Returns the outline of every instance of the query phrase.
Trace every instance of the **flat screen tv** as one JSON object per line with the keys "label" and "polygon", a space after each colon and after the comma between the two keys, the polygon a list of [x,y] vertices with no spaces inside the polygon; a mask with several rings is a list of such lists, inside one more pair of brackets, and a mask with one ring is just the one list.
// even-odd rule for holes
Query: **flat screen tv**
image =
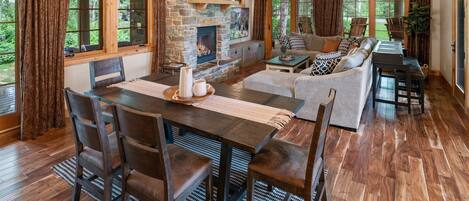
{"label": "flat screen tv", "polygon": [[249,8],[232,8],[231,10],[231,14],[230,35],[230,39],[233,40],[238,39],[245,38],[249,36]]}

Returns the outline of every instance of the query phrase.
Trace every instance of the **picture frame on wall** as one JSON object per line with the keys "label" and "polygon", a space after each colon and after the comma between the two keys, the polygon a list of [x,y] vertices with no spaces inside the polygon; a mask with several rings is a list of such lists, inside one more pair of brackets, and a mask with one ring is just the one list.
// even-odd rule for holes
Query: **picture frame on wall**
{"label": "picture frame on wall", "polygon": [[249,37],[249,8],[246,8],[238,7],[236,8],[232,8],[231,11],[230,35],[230,39],[233,40]]}

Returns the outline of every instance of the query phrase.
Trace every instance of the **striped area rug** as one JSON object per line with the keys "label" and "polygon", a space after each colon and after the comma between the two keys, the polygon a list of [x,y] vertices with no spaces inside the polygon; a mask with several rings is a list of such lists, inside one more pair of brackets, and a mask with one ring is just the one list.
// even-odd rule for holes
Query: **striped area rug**
{"label": "striped area rug", "polygon": [[[213,160],[213,175],[218,176],[219,161],[221,145],[219,142],[196,135],[188,133],[187,135],[181,136],[174,134],[174,143],[179,146],[183,147],[194,152],[210,158]],[[250,158],[250,154],[241,150],[235,148],[233,151],[231,175],[230,176],[230,184],[237,186],[241,186],[246,181],[247,173],[247,168]],[[257,182],[255,186],[255,200],[260,201],[279,201],[284,199],[286,193],[276,187],[271,193],[267,189],[267,185],[261,182]],[[71,158],[53,166],[53,170],[61,177],[67,181],[72,186],[74,182],[75,168],[75,158]],[[202,183],[188,198],[189,201],[201,201],[205,200],[205,187]],[[113,186],[113,197],[120,195],[120,182],[116,179]],[[103,186],[103,182],[100,178],[95,180],[95,184],[101,187]],[[290,200],[295,201],[302,201],[303,199],[293,195]],[[215,198],[216,198],[217,189],[215,184],[213,193]],[[89,176],[92,174],[85,169],[85,176]],[[176,134],[178,129],[173,129]]]}

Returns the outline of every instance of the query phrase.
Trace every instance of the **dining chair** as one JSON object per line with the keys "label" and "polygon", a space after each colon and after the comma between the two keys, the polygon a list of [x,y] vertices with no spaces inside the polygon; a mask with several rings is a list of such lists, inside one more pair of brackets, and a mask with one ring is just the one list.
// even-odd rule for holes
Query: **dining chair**
{"label": "dining chair", "polygon": [[206,200],[212,200],[212,180],[211,159],[205,157],[171,144],[167,146],[165,138],[163,124],[163,117],[159,114],[151,114],[138,111],[122,106],[118,105],[112,107],[114,116],[118,141],[122,164],[122,193],[121,197],[126,201],[130,194],[140,200],[185,200],[201,183],[205,181],[206,191]]}
{"label": "dining chair", "polygon": [[[88,192],[97,198],[106,201],[111,200],[112,184],[112,180],[120,171],[120,160],[116,134],[107,131],[102,114],[102,109],[99,102],[96,98],[85,96],[66,88],[65,91],[65,97],[73,127],[76,151],[76,172],[73,197],[73,200],[79,200],[82,187]],[[103,190],[91,182],[100,177],[104,180],[103,186]],[[86,179],[83,174],[85,168],[94,174]]]}
{"label": "dining chair", "polygon": [[125,75],[123,61],[122,57],[115,57],[117,58],[105,59],[107,60],[96,61],[90,62],[90,78],[92,90],[101,87],[105,87],[121,82],[125,81]]}
{"label": "dining chair", "polygon": [[[314,200],[326,200],[324,174],[324,146],[329,125],[332,111],[336,94],[335,90],[331,88],[328,98],[320,105],[310,147],[306,149],[291,143],[285,141],[274,139],[269,142],[258,154],[256,154],[249,164],[248,169],[247,201],[253,201],[255,180],[259,180],[273,186],[278,187],[288,192],[285,199],[288,200],[291,194],[303,196],[305,200],[310,201],[316,198],[320,198]],[[314,196],[314,190],[319,193]]]}

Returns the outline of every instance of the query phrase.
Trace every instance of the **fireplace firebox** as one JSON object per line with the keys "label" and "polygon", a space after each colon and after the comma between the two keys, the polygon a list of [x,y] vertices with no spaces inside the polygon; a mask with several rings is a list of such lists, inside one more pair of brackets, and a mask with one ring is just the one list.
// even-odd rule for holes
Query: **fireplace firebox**
{"label": "fireplace firebox", "polygon": [[216,32],[216,26],[210,26],[206,27],[198,27],[197,30],[197,63],[199,64],[214,60],[216,59],[217,42],[216,39],[217,35]]}

